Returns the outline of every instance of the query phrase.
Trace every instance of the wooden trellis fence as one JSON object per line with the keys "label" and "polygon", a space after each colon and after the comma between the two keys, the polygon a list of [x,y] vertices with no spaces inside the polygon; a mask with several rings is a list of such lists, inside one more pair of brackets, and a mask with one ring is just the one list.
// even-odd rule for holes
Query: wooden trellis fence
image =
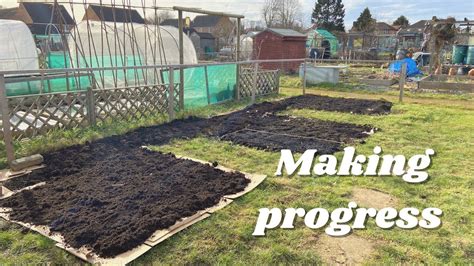
{"label": "wooden trellis fence", "polygon": [[[169,99],[170,86],[166,84],[159,84],[155,85],[137,86],[123,88],[101,89],[92,89],[66,92],[6,97],[6,103],[0,102],[7,105],[11,131],[15,139],[38,136],[54,129],[64,129],[94,125],[98,122],[104,122],[108,120],[126,120],[137,119],[156,114],[168,115],[170,110]],[[174,84],[173,89],[173,111],[177,111],[179,107],[179,84]]]}
{"label": "wooden trellis fence", "polygon": [[255,87],[255,96],[259,96],[274,93],[278,93],[279,89],[280,70],[258,70],[255,81],[255,72],[253,68],[242,68],[239,75],[240,97],[243,98],[252,97],[252,91]]}

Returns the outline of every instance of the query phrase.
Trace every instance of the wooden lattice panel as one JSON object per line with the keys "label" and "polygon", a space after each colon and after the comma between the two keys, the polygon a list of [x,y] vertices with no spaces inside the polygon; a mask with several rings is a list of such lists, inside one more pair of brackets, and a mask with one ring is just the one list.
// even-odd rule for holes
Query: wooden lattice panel
{"label": "wooden lattice panel", "polygon": [[53,129],[62,128],[71,128],[79,126],[87,125],[86,91],[79,91],[67,93],[50,93],[37,95],[17,96],[8,98],[9,114],[12,133],[16,138],[31,137],[43,134]]}
{"label": "wooden lattice panel", "polygon": [[[86,91],[77,91],[65,93],[49,93],[34,95],[7,97],[11,129],[14,137],[18,139],[26,137],[32,137],[44,134],[54,129],[65,129],[85,126],[110,119],[131,120],[157,114],[168,114],[169,110],[168,101],[169,85],[147,85],[128,88],[97,89]],[[174,110],[179,112],[179,84],[174,85]]]}
{"label": "wooden lattice panel", "polygon": [[[277,93],[279,88],[279,70],[271,71],[266,70],[262,70],[257,72],[257,84],[255,94],[257,96],[265,95],[273,93]],[[239,90],[241,98],[252,97],[252,90],[254,87],[254,74],[253,69],[243,68],[240,74],[239,80],[240,84],[240,88]]]}
{"label": "wooden lattice panel", "polygon": [[167,91],[168,87],[164,85],[151,85],[149,86],[140,86],[128,88],[118,88],[94,90],[93,95],[95,103],[97,119],[104,121],[108,119],[123,119],[127,120],[132,119],[140,119],[149,115],[159,113],[167,114],[168,100]]}

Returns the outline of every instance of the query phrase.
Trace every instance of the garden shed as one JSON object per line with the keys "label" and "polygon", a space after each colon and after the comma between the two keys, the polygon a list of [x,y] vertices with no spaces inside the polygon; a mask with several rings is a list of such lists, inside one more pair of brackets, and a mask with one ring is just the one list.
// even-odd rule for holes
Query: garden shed
{"label": "garden shed", "polygon": [[[285,59],[301,59],[306,57],[306,35],[290,29],[283,29],[269,28],[255,35],[254,40],[254,58],[258,60]],[[282,65],[279,63],[261,63],[261,68],[274,70],[281,69],[289,73],[294,73],[298,71],[298,68],[301,62],[289,62]]]}

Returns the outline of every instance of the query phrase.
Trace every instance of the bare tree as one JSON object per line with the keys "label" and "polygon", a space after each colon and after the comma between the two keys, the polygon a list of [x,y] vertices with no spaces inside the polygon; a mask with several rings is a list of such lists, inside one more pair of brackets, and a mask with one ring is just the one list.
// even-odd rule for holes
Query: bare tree
{"label": "bare tree", "polygon": [[154,14],[147,17],[146,20],[148,24],[160,24],[164,21],[168,19],[175,19],[176,17],[176,16],[173,12],[169,11],[159,11],[161,12],[157,12],[156,17],[155,14]]}
{"label": "bare tree", "polygon": [[276,25],[277,20],[279,5],[280,0],[266,0],[262,9],[262,15],[264,20],[267,27],[273,27],[275,23]]}
{"label": "bare tree", "polygon": [[262,15],[267,27],[297,28],[300,28],[297,22],[297,18],[299,18],[301,13],[301,6],[298,0],[266,0],[266,1],[262,9]]}

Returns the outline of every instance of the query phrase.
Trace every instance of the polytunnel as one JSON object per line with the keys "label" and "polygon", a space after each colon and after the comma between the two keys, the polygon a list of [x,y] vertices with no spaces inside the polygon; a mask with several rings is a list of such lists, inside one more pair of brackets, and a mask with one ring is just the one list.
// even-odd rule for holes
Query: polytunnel
{"label": "polytunnel", "polygon": [[[160,65],[179,65],[179,29],[168,26],[147,25],[132,23],[120,23],[83,21],[73,29],[69,38],[69,52],[72,66],[76,68],[97,67],[147,66]],[[104,87],[120,87],[129,84],[156,84],[162,82],[160,73],[155,69],[139,70],[120,70],[95,72],[95,79]],[[190,38],[184,35],[183,43],[184,59],[184,64],[196,64],[198,60],[194,46]]]}
{"label": "polytunnel", "polygon": [[15,70],[34,70],[39,69],[37,50],[33,37],[27,25],[20,21],[8,20],[0,20],[0,71]]}

